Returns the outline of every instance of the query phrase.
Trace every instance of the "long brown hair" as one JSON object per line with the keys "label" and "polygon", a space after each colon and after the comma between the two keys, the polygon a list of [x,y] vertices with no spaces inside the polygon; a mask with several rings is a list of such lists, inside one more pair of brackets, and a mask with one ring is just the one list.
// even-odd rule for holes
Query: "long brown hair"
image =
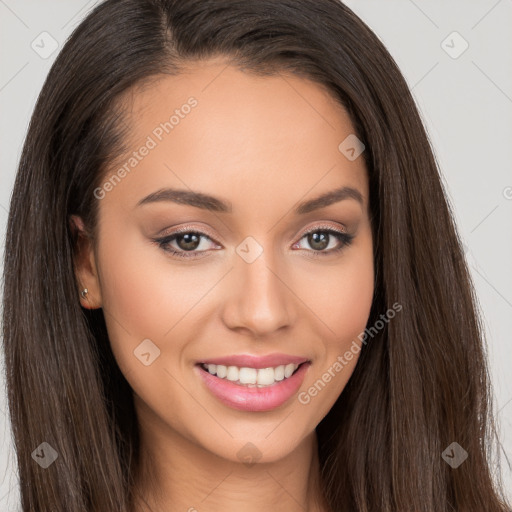
{"label": "long brown hair", "polygon": [[[92,236],[96,233],[98,200],[93,196],[107,165],[123,150],[123,113],[117,100],[128,90],[163,73],[178,74],[183,63],[219,55],[246,71],[263,74],[290,72],[324,85],[349,113],[358,136],[363,141],[369,177],[376,281],[369,326],[396,301],[404,309],[364,346],[353,375],[329,413],[317,427],[322,480],[327,500],[333,511],[392,512],[502,512],[507,509],[490,462],[495,434],[482,328],[470,277],[430,144],[409,89],[392,57],[373,33],[350,9],[336,0],[108,0],[95,8],[75,30],[51,68],[33,113],[19,165],[9,212],[4,267],[3,332],[9,406],[19,471],[23,511],[129,511],[133,501],[132,486],[137,469],[139,441],[131,390],[112,356],[102,310],[88,311],[80,307],[74,261],[75,240],[68,223],[71,214],[81,215]],[[33,461],[32,453],[46,441],[60,456],[45,470]],[[441,453],[455,441],[469,454],[467,460],[455,469],[445,462]]]}

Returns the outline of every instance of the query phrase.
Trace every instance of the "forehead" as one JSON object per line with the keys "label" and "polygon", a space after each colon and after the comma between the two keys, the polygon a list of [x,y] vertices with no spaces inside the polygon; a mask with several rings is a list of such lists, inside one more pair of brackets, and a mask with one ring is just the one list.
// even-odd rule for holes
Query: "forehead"
{"label": "forehead", "polygon": [[207,61],[190,65],[178,76],[162,75],[142,88],[136,88],[124,98],[125,119],[129,132],[126,142],[128,150],[110,167],[107,178],[124,166],[124,177],[109,196],[123,195],[128,204],[135,205],[144,196],[164,187],[170,187],[211,193],[228,199],[235,211],[245,205],[260,206],[278,201],[292,203],[310,195],[315,196],[324,191],[342,186],[358,188],[367,202],[367,175],[362,157],[352,161],[346,158],[339,148],[340,143],[355,132],[347,112],[320,84],[286,73],[262,76],[240,70],[221,61]]}

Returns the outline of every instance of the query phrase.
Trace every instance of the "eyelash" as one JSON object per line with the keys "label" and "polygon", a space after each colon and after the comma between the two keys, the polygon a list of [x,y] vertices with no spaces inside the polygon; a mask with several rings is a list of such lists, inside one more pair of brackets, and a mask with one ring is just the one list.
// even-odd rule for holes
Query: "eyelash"
{"label": "eyelash", "polygon": [[[202,253],[207,251],[178,251],[173,249],[169,249],[168,245],[180,235],[187,234],[192,234],[207,238],[213,241],[211,237],[205,233],[200,232],[189,228],[184,228],[171,234],[161,238],[152,239],[163,250],[173,256],[181,258],[193,259],[201,256]],[[312,253],[310,257],[314,258],[328,256],[339,252],[352,243],[354,236],[344,232],[336,230],[330,227],[316,226],[302,235],[297,243],[305,237],[310,234],[318,232],[326,233],[332,235],[340,241],[341,245],[334,249],[319,251],[307,250]]]}

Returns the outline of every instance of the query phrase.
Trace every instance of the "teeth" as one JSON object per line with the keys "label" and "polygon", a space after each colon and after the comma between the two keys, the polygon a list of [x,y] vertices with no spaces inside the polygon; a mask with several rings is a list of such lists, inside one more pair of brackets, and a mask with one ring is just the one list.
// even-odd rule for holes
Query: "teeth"
{"label": "teeth", "polygon": [[208,365],[214,367],[213,372],[209,367],[208,370],[211,374],[215,374],[216,373],[219,378],[225,378],[227,375],[227,367],[222,365]]}
{"label": "teeth", "polygon": [[246,385],[249,387],[266,387],[290,377],[300,365],[291,363],[273,368],[272,367],[260,369],[245,367],[228,366],[211,364],[201,366],[211,374],[238,384]]}
{"label": "teeth", "polygon": [[258,375],[258,370],[257,370],[253,368],[242,367],[244,368],[240,368],[238,372],[239,376],[239,380],[241,384],[256,384],[257,379]]}
{"label": "teeth", "polygon": [[[264,369],[259,369],[257,372],[257,384],[267,386],[273,384],[275,381],[275,370],[272,368],[266,368]],[[243,382],[241,377],[239,381]]]}
{"label": "teeth", "polygon": [[296,367],[294,364],[289,364],[285,366],[284,371],[284,377],[286,378],[290,377],[293,373],[295,371]]}
{"label": "teeth", "polygon": [[227,374],[226,379],[234,382],[239,380],[239,372],[237,367],[231,366],[227,368]]}
{"label": "teeth", "polygon": [[276,381],[280,381],[284,379],[285,375],[285,369],[284,365],[281,365],[274,369],[274,378]]}

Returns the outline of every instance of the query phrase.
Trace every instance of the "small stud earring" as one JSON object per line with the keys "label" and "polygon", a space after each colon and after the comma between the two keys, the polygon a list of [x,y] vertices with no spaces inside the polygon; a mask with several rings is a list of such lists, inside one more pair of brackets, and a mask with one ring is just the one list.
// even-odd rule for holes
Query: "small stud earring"
{"label": "small stud earring", "polygon": [[81,291],[81,294],[82,298],[86,299],[86,295],[88,294],[88,290],[86,287],[85,289]]}

